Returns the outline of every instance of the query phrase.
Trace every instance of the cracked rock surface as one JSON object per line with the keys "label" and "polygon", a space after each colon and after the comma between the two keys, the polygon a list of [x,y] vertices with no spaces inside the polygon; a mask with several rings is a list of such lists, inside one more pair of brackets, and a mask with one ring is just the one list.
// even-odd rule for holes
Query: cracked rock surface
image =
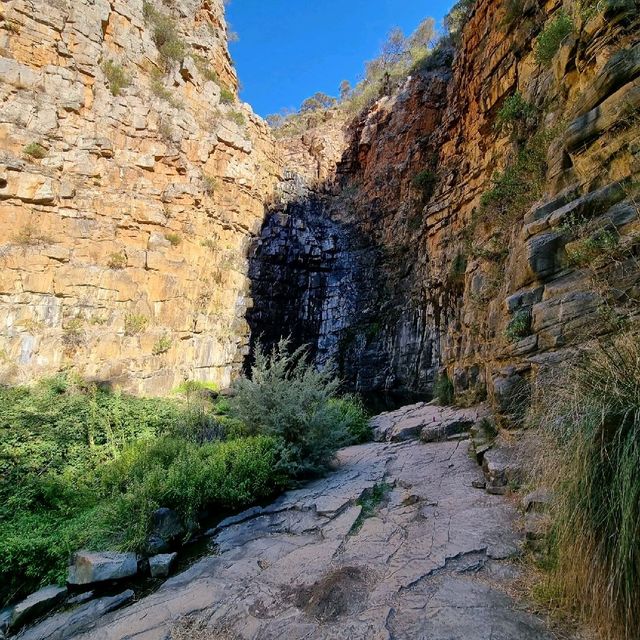
{"label": "cracked rock surface", "polygon": [[[468,457],[466,440],[429,443],[411,441],[398,443],[372,443],[341,450],[336,471],[302,488],[288,492],[266,508],[254,508],[221,524],[213,539],[217,553],[201,560],[185,572],[168,580],[159,590],[128,607],[106,615],[94,628],[73,637],[94,640],[138,639],[156,640],[173,638],[316,639],[540,640],[554,637],[542,622],[509,596],[507,586],[517,575],[517,567],[509,560],[518,554],[520,539],[514,528],[515,508],[502,497],[475,490],[471,484],[481,478],[481,469]],[[363,511],[358,500],[383,482],[388,487],[380,503]]]}

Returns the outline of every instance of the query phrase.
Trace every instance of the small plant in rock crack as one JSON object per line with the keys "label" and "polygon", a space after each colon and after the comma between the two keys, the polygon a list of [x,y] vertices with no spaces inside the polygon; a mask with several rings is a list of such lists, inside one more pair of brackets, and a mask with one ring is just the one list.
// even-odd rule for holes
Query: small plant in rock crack
{"label": "small plant in rock crack", "polygon": [[498,113],[495,121],[494,128],[499,131],[503,131],[521,133],[529,124],[533,124],[536,118],[537,112],[536,108],[524,99],[517,90],[514,94],[507,98]]}
{"label": "small plant in rock crack", "polygon": [[455,397],[455,393],[454,386],[446,371],[443,373],[438,375],[434,383],[434,396],[442,406],[447,406],[452,405]]}
{"label": "small plant in rock crack", "polygon": [[23,148],[23,153],[27,156],[34,159],[42,159],[47,156],[47,152],[46,148],[39,143],[35,142],[31,142]]}
{"label": "small plant in rock crack", "polygon": [[133,336],[142,333],[147,327],[149,323],[149,319],[141,314],[131,313],[126,315],[124,325],[124,333],[128,336]]}
{"label": "small plant in rock crack", "polygon": [[505,330],[505,335],[509,341],[514,342],[520,339],[531,335],[532,323],[531,311],[522,309],[515,313]]}
{"label": "small plant in rock crack", "polygon": [[156,341],[154,345],[151,353],[155,356],[163,354],[169,351],[172,345],[172,341],[170,337],[166,335],[164,335]]}
{"label": "small plant in rock crack", "polygon": [[536,61],[543,66],[549,67],[564,41],[574,31],[574,25],[570,15],[561,9],[554,18],[545,28],[537,38],[535,52]]}
{"label": "small plant in rock crack", "polygon": [[121,65],[113,60],[109,59],[104,62],[101,67],[106,78],[111,92],[113,96],[119,96],[122,90],[131,84],[131,80]]}
{"label": "small plant in rock crack", "polygon": [[381,506],[387,499],[388,495],[393,488],[393,485],[385,482],[375,484],[371,489],[366,489],[356,503],[361,508],[361,512],[350,530],[351,535],[356,534],[362,527],[365,520],[375,515]]}

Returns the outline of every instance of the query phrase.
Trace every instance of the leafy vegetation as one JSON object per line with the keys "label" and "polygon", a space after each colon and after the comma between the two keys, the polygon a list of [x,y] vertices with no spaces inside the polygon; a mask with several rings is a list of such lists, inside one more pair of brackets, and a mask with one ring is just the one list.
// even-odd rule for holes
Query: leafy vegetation
{"label": "leafy vegetation", "polygon": [[445,26],[450,34],[457,40],[462,29],[469,18],[476,4],[476,0],[458,0],[453,6],[449,12],[445,17]]}
{"label": "leafy vegetation", "polygon": [[[326,372],[318,372],[305,362],[301,349],[289,355],[286,341],[268,356],[258,352],[253,381],[239,381],[237,397],[230,401],[219,398],[215,384],[189,380],[178,386],[172,399],[138,398],[64,374],[41,382],[33,387],[0,387],[0,603],[10,602],[46,583],[64,582],[69,554],[80,548],[100,550],[133,550],[144,553],[151,530],[153,512],[161,506],[175,510],[189,533],[197,530],[200,513],[205,510],[222,515],[273,496],[293,480],[326,469],[338,445],[362,441],[369,436],[367,420],[361,404],[351,397],[336,397],[337,381]],[[171,346],[165,341],[156,352]]]}
{"label": "leafy vegetation", "polygon": [[172,345],[172,341],[169,336],[165,335],[158,339],[155,343],[152,350],[152,354],[157,356],[165,353],[169,351]]}
{"label": "leafy vegetation", "polygon": [[115,252],[110,255],[107,262],[107,266],[111,269],[117,270],[125,268],[127,265],[127,257],[123,250],[120,252]]}
{"label": "leafy vegetation", "polygon": [[505,333],[506,338],[513,342],[530,335],[532,322],[531,312],[529,310],[521,309],[516,312],[508,324]]}
{"label": "leafy vegetation", "polygon": [[429,199],[433,193],[436,183],[436,176],[434,172],[428,169],[425,169],[413,177],[412,182],[412,186],[421,192],[422,196],[425,200]]}
{"label": "leafy vegetation", "polygon": [[169,15],[157,10],[151,2],[145,0],[143,4],[143,12],[145,20],[153,29],[152,38],[165,64],[171,61],[176,61],[181,62],[184,58],[186,54],[187,48],[186,44],[180,36],[177,27],[175,20]]}
{"label": "leafy vegetation", "polygon": [[42,159],[47,156],[47,152],[46,148],[39,143],[35,142],[31,142],[23,148],[23,152],[25,155],[34,159]]}
{"label": "leafy vegetation", "polygon": [[250,432],[275,437],[281,442],[278,468],[290,477],[301,478],[320,473],[326,470],[337,449],[354,440],[352,433],[358,433],[362,430],[363,410],[354,404],[349,408],[347,398],[338,403],[334,399],[340,383],[328,370],[319,371],[308,365],[304,347],[289,353],[289,342],[283,339],[269,354],[257,347],[250,379],[242,378],[235,385],[236,395],[231,402],[233,412],[242,422],[250,427]]}
{"label": "leafy vegetation", "polygon": [[536,40],[535,53],[536,61],[543,66],[550,66],[550,65],[565,39],[571,34],[574,28],[573,22],[570,16],[564,10],[560,10],[549,24],[545,28]]}
{"label": "leafy vegetation", "polygon": [[619,236],[615,230],[604,229],[600,229],[589,235],[587,237],[581,238],[567,245],[566,249],[568,265],[576,267],[581,267],[586,265],[597,266],[605,259],[612,255],[618,248],[619,240]]}
{"label": "leafy vegetation", "polygon": [[121,65],[113,60],[109,59],[104,62],[101,67],[109,85],[109,88],[113,96],[119,96],[122,90],[131,84],[131,81],[124,69]]}
{"label": "leafy vegetation", "polygon": [[182,237],[178,233],[174,232],[169,232],[165,234],[165,239],[174,247],[176,247],[180,245],[182,241]]}
{"label": "leafy vegetation", "polygon": [[221,103],[226,104],[233,104],[235,101],[235,95],[233,91],[226,87],[222,87],[221,90],[220,99]]}
{"label": "leafy vegetation", "polygon": [[455,394],[454,386],[446,371],[437,376],[434,382],[434,396],[438,401],[440,405],[444,406],[453,405]]}
{"label": "leafy vegetation", "polygon": [[586,353],[543,383],[530,421],[551,439],[539,466],[540,480],[553,490],[555,498],[553,513],[554,525],[546,558],[550,571],[548,590],[560,594],[560,602],[583,616],[591,628],[602,633],[603,637],[632,640],[640,627],[640,548],[637,543],[640,535],[640,339],[637,334],[622,333],[600,344],[595,352]]}
{"label": "leafy vegetation", "polygon": [[124,333],[128,336],[133,336],[142,333],[147,327],[149,323],[148,317],[137,313],[130,313],[125,316],[124,327]]}
{"label": "leafy vegetation", "polygon": [[495,123],[495,128],[501,131],[517,131],[522,132],[527,129],[530,122],[536,118],[537,114],[536,108],[525,100],[520,93],[516,91],[513,95],[507,98],[497,115]]}
{"label": "leafy vegetation", "polygon": [[380,507],[385,501],[389,493],[394,487],[390,484],[384,482],[379,484],[375,484],[371,489],[367,489],[356,503],[361,507],[361,511],[351,529],[350,534],[355,534],[361,529],[366,519],[374,516]]}

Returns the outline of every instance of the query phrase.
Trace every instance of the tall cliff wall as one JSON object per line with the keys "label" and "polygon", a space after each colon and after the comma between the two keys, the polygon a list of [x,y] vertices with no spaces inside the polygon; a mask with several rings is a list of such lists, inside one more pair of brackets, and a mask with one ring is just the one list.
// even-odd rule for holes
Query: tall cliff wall
{"label": "tall cliff wall", "polygon": [[281,163],[268,127],[234,96],[238,84],[228,51],[222,0],[186,0],[179,3],[135,0],[8,0],[0,8],[0,373],[4,382],[26,381],[70,366],[91,379],[112,381],[141,393],[163,393],[185,378],[211,380],[225,386],[240,368],[248,345],[248,327],[243,316],[249,303],[246,255],[250,236],[261,228],[265,204],[280,177]]}
{"label": "tall cliff wall", "polygon": [[[314,343],[319,360],[334,359],[352,387],[362,390],[429,391],[438,371],[446,370],[460,392],[477,398],[488,391],[507,412],[540,366],[561,360],[576,346],[638,315],[638,94],[639,58],[637,6],[632,2],[586,3],[479,0],[463,31],[452,68],[446,64],[450,51],[442,50],[429,68],[415,74],[393,95],[381,99],[349,128],[342,157],[325,181],[309,193],[305,187],[270,214],[252,254],[255,305],[249,319],[256,332],[267,325],[275,336],[288,333]],[[569,15],[570,29],[548,65],[536,57],[536,38],[555,24]],[[291,184],[300,184],[308,174],[292,168]],[[306,329],[297,336],[294,326],[303,317]],[[308,138],[331,137],[331,132],[314,131]],[[283,144],[296,148],[302,140],[296,136]]]}

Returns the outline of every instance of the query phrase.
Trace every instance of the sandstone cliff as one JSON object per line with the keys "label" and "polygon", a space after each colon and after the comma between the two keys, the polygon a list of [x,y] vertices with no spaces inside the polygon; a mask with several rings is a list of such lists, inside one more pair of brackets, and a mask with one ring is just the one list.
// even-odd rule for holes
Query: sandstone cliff
{"label": "sandstone cliff", "polygon": [[[489,392],[507,413],[541,366],[561,359],[575,347],[633,317],[638,311],[638,78],[640,74],[637,11],[633,1],[593,3],[478,0],[455,49],[444,46],[431,62],[355,119],[334,108],[274,141],[266,125],[233,97],[237,81],[228,55],[222,2],[186,2],[177,7],[139,2],[40,3],[12,0],[3,4],[0,42],[2,83],[0,205],[1,260],[0,289],[2,375],[7,381],[25,380],[72,365],[90,378],[114,381],[142,392],[164,393],[183,378],[209,379],[225,386],[240,369],[248,350],[248,333],[269,343],[289,333],[298,343],[310,343],[317,362],[335,361],[350,387],[363,391],[430,392],[436,375],[446,372],[460,393],[477,399]],[[571,21],[557,52],[546,62],[538,58],[535,40],[561,17]],[[157,33],[159,15],[173,28],[179,55]]]}
{"label": "sandstone cliff", "polygon": [[[395,95],[384,97],[350,126],[343,156],[328,180],[268,216],[252,262],[256,303],[249,318],[252,325],[276,327],[275,334],[291,330],[302,342],[315,336],[316,357],[334,359],[351,385],[361,390],[429,391],[437,372],[449,374],[459,393],[475,400],[490,392],[504,412],[512,412],[539,368],[564,358],[575,347],[636,317],[638,310],[638,101],[639,56],[637,9],[631,1],[588,6],[570,2],[507,2],[479,0],[462,34],[452,68],[444,49],[429,67],[413,75]],[[559,22],[569,24],[556,52],[549,61],[539,59],[535,40]]]}
{"label": "sandstone cliff", "polygon": [[250,235],[260,228],[265,203],[278,179],[281,166],[267,125],[236,99],[237,79],[228,51],[222,0],[152,3],[135,0],[85,0],[79,1],[9,0],[0,7],[0,371],[4,382],[26,381],[70,366],[91,379],[111,381],[143,393],[165,393],[184,378],[211,380],[224,387],[242,365],[247,343],[246,310],[248,285],[245,255]]}

